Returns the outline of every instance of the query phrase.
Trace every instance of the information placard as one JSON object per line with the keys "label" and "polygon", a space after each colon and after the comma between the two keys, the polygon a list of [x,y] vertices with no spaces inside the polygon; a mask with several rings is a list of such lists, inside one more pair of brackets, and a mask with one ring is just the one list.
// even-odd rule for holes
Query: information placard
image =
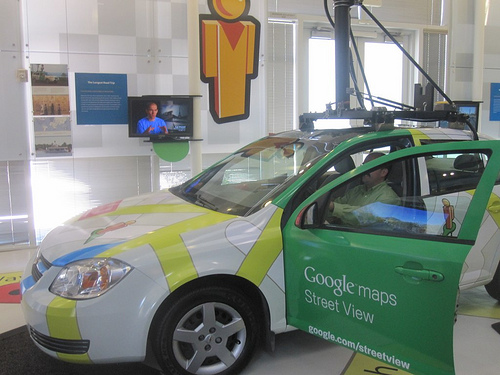
{"label": "information placard", "polygon": [[127,76],[124,74],[104,74],[82,73],[75,73],[75,81],[77,113],[77,125],[128,124],[127,86]]}
{"label": "information placard", "polygon": [[491,83],[490,94],[490,121],[500,121],[500,83]]}

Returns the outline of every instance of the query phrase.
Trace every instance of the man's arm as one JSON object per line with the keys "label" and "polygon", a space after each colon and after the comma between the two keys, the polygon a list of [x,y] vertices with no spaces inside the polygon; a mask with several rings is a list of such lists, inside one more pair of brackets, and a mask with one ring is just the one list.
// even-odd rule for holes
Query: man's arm
{"label": "man's arm", "polygon": [[143,120],[145,119],[142,119],[138,121],[137,126],[137,134],[142,134],[147,133],[149,127],[147,123]]}
{"label": "man's arm", "polygon": [[157,118],[158,126],[160,129],[164,134],[168,134],[168,129],[165,121],[162,119]]}
{"label": "man's arm", "polygon": [[330,203],[330,208],[331,216],[340,219],[343,224],[351,226],[359,226],[360,224],[359,220],[353,212],[364,206],[377,202],[393,205],[400,205],[400,200],[396,193],[387,184],[383,183],[376,188],[367,193],[363,186],[357,186],[353,189],[348,191],[345,195],[336,199]]}
{"label": "man's arm", "polygon": [[328,216],[340,219],[342,223],[347,225],[356,226],[358,222],[352,212],[360,207],[361,205],[360,201],[363,193],[364,187],[363,185],[359,185],[349,190],[342,196],[340,196],[331,201],[329,207],[329,212]]}

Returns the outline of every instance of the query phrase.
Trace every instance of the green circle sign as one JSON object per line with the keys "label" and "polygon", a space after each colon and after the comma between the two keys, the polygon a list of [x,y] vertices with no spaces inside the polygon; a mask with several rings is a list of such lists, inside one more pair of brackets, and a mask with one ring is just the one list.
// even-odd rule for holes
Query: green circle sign
{"label": "green circle sign", "polygon": [[173,142],[153,142],[153,148],[156,154],[162,159],[166,161],[172,162],[176,162],[181,160],[185,158],[189,151],[189,141],[177,141]]}

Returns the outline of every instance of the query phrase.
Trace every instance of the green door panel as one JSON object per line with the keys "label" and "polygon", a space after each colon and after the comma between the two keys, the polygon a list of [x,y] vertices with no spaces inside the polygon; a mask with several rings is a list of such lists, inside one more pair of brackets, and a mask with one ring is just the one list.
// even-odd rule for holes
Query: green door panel
{"label": "green door panel", "polygon": [[[454,375],[453,346],[453,330],[459,281],[465,259],[476,239],[493,186],[499,174],[500,164],[500,141],[472,141],[428,145],[396,151],[360,167],[317,191],[300,205],[291,216],[284,228],[283,234],[288,324],[414,374]],[[464,151],[489,155],[487,165],[482,174],[466,210],[459,234],[453,238],[436,235],[370,231],[359,228],[350,229],[321,222],[322,215],[318,214],[330,191],[350,178],[369,172],[373,167],[412,157],[424,158],[433,153],[464,153]],[[303,226],[304,218],[309,221]]]}
{"label": "green door panel", "polygon": [[435,374],[453,374],[453,324],[458,283],[463,262],[471,246],[462,244],[451,247],[448,243],[383,236],[377,236],[317,229],[287,232],[285,244],[286,291],[292,291],[296,298],[287,298],[287,314],[291,325],[368,355],[378,358],[412,373]]}

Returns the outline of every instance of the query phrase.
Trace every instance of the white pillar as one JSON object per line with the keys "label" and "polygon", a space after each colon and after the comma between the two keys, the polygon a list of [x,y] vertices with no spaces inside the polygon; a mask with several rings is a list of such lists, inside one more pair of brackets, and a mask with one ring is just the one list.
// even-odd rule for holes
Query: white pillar
{"label": "white pillar", "polygon": [[474,23],[474,38],[473,61],[473,77],[472,100],[479,101],[483,101],[483,86],[484,64],[484,45],[485,23],[486,9],[485,0],[476,0],[474,3],[474,10],[475,14]]}
{"label": "white pillar", "polygon": [[[199,49],[199,15],[198,0],[188,0],[188,17],[187,24],[188,28],[189,74],[189,95],[200,95],[200,72]],[[192,141],[190,144],[191,168],[193,177],[202,171],[202,141]],[[197,139],[201,139],[202,135],[201,126],[201,112],[200,97],[195,97],[193,104],[193,138]]]}

